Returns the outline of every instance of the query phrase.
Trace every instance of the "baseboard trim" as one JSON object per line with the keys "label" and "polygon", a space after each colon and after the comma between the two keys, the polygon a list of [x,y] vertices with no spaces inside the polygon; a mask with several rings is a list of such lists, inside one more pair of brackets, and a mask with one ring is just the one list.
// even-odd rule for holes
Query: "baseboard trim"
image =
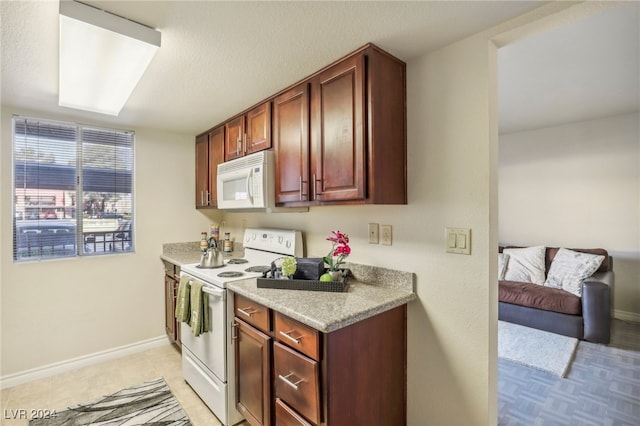
{"label": "baseboard trim", "polygon": [[639,322],[640,324],[640,314],[632,312],[616,310],[614,310],[613,315],[615,319],[624,320],[622,321]]}
{"label": "baseboard trim", "polygon": [[62,373],[102,362],[119,358],[154,348],[172,344],[166,335],[111,349],[47,365],[0,377],[0,389],[4,389]]}

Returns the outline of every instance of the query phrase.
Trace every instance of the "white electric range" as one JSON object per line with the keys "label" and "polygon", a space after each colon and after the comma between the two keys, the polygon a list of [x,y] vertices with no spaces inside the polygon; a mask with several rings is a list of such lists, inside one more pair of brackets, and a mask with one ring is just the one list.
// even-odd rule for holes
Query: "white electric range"
{"label": "white electric range", "polygon": [[209,324],[209,332],[194,336],[188,324],[181,323],[182,358],[183,374],[185,379],[217,417],[223,425],[234,425],[244,419],[235,407],[235,360],[232,336],[233,314],[233,300],[227,296],[227,282],[254,279],[262,276],[270,267],[273,261],[284,256],[303,257],[303,246],[301,232],[292,230],[247,228],[243,237],[244,257],[226,259],[223,266],[216,268],[200,268],[198,263],[182,265],[181,276],[187,276],[204,284],[203,291],[208,294]]}

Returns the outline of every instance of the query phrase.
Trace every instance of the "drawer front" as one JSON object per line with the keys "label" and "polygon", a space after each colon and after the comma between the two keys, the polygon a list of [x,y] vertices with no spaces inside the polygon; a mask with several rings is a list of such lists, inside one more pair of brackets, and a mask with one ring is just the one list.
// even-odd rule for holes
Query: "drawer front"
{"label": "drawer front", "polygon": [[297,413],[290,407],[280,399],[276,397],[275,408],[275,417],[276,425],[281,426],[314,426],[307,421]]}
{"label": "drawer front", "polygon": [[319,373],[318,363],[275,341],[274,346],[274,370],[275,396],[280,398],[296,411],[312,422],[320,424]]}
{"label": "drawer front", "polygon": [[256,302],[235,293],[234,298],[234,315],[239,318],[265,332],[269,332],[271,328],[269,310],[270,309]]}
{"label": "drawer front", "polygon": [[276,311],[274,315],[275,325],[275,336],[277,340],[301,352],[319,362],[320,348],[320,335],[319,331],[283,315]]}

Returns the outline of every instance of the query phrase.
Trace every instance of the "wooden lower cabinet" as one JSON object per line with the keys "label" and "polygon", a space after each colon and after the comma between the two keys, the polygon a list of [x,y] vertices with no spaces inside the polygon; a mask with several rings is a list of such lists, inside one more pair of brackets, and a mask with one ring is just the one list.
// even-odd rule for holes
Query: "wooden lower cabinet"
{"label": "wooden lower cabinet", "polygon": [[180,348],[180,325],[175,316],[175,312],[179,282],[180,267],[166,262],[165,267],[164,289],[165,287],[165,331],[170,340]]}
{"label": "wooden lower cabinet", "polygon": [[271,425],[271,338],[240,319],[235,318],[236,333],[236,407],[249,423],[255,426],[260,425]]}
{"label": "wooden lower cabinet", "polygon": [[252,309],[267,311],[269,315],[268,330],[260,331],[236,317],[237,336],[236,353],[236,372],[238,392],[237,406],[251,425],[330,425],[334,426],[369,425],[406,425],[406,304],[330,333],[322,333],[268,308],[252,303]]}
{"label": "wooden lower cabinet", "polygon": [[279,426],[312,426],[312,424],[308,422],[285,403],[280,399],[276,397],[275,404],[275,424]]}

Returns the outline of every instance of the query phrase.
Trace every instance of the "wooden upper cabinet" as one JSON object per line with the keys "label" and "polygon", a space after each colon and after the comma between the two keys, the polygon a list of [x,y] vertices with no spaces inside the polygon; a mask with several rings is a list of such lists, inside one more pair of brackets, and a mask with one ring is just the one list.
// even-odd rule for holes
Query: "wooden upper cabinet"
{"label": "wooden upper cabinet", "polygon": [[265,102],[246,113],[229,121],[225,125],[225,148],[224,155],[226,161],[252,153],[271,148],[271,102]]}
{"label": "wooden upper cabinet", "polygon": [[271,138],[271,102],[266,102],[261,105],[248,112],[246,115],[246,136],[245,153],[248,154],[268,149],[272,147]]}
{"label": "wooden upper cabinet", "polygon": [[240,157],[244,155],[243,147],[244,127],[244,116],[240,116],[226,123],[224,127],[225,129],[225,146],[224,153],[225,161]]}
{"label": "wooden upper cabinet", "polygon": [[195,196],[196,208],[199,208],[208,206],[209,176],[209,139],[208,134],[204,134],[196,137],[195,154],[196,159],[195,170],[196,175]]}
{"label": "wooden upper cabinet", "polygon": [[314,74],[303,82],[275,97],[273,107],[273,119],[275,160],[276,204],[282,206],[345,204],[407,204],[406,111],[406,67],[404,63],[373,45],[368,45]]}
{"label": "wooden upper cabinet", "polygon": [[210,192],[209,201],[209,206],[213,207],[217,207],[217,166],[224,161],[224,127],[221,126],[213,130],[209,134],[209,194]]}
{"label": "wooden upper cabinet", "polygon": [[275,203],[287,203],[306,202],[310,200],[309,191],[309,83],[304,83],[275,98],[273,102],[273,133],[275,176]]}
{"label": "wooden upper cabinet", "polygon": [[221,126],[209,132],[196,137],[196,191],[195,196],[196,208],[217,207],[217,165],[224,161],[224,127]]}
{"label": "wooden upper cabinet", "polygon": [[[223,155],[225,162],[257,151],[274,148],[275,166],[275,202],[278,207],[348,204],[407,204],[406,64],[371,43],[363,47],[229,120],[221,126],[224,130]],[[203,166],[198,162],[196,181],[197,206],[203,184],[199,172]]]}
{"label": "wooden upper cabinet", "polygon": [[365,57],[362,53],[345,60],[321,73],[311,81],[311,112],[312,132],[311,136],[312,156],[311,165],[312,197],[319,201],[350,200],[364,199],[366,195],[365,156],[364,134],[365,130],[365,90],[364,85]]}

